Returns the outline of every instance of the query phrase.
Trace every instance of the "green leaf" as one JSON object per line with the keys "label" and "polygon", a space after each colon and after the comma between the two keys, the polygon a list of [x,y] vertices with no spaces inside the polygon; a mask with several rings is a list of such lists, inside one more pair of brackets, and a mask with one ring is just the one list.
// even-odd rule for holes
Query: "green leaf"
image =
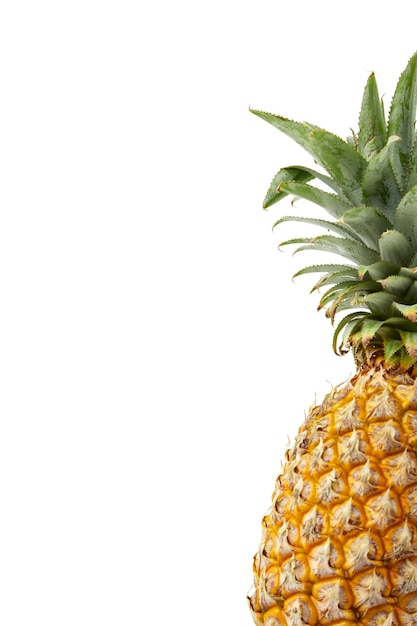
{"label": "green leaf", "polygon": [[415,323],[417,322],[417,304],[407,305],[402,304],[397,302],[394,302],[394,304],[395,308],[399,310],[404,316],[406,318],[412,322]]}
{"label": "green leaf", "polygon": [[405,304],[411,304],[417,302],[417,284],[413,278],[413,282],[404,296],[403,299]]}
{"label": "green leaf", "polygon": [[391,137],[386,146],[369,160],[369,164],[364,174],[362,182],[362,189],[365,204],[373,206],[380,210],[392,224],[395,213],[395,210],[401,198],[401,194],[400,185],[395,175],[392,164],[394,144],[399,141],[399,137]]}
{"label": "green leaf", "polygon": [[297,122],[284,117],[251,109],[252,113],[263,119],[291,138],[304,148],[327,171],[347,197],[354,205],[362,202],[360,187],[360,182],[367,164],[365,159],[352,146],[335,135],[306,122]]}
{"label": "green leaf", "polygon": [[410,161],[408,179],[406,183],[404,191],[406,192],[417,184],[417,142],[416,140],[413,150]]}
{"label": "green leaf", "polygon": [[415,268],[417,271],[417,252],[415,252],[408,265],[409,265],[409,268]]}
{"label": "green leaf", "polygon": [[408,173],[409,162],[414,146],[416,137],[415,126],[415,122],[417,98],[417,52],[411,58],[406,67],[399,80],[392,100],[388,125],[388,137],[399,136],[401,139],[401,144],[395,148],[398,152],[402,166],[401,179],[402,184],[404,184]]}
{"label": "green leaf", "polygon": [[281,168],[273,179],[265,197],[263,204],[263,208],[268,208],[275,203],[287,196],[288,194],[280,189],[280,185],[285,181],[291,180],[294,181],[305,182],[311,180],[314,176],[303,168],[297,166]]}
{"label": "green leaf", "polygon": [[293,166],[294,169],[297,168],[303,169],[304,172],[311,174],[312,178],[316,178],[318,180],[322,182],[331,189],[339,196],[348,204],[350,204],[348,199],[344,196],[343,192],[340,188],[332,178],[326,174],[308,167],[300,166]]}
{"label": "green leaf", "polygon": [[[346,354],[349,350],[348,342],[351,332],[355,327],[355,325],[363,319],[367,313],[355,311],[347,315],[340,321],[335,330],[333,337],[333,348],[334,352],[338,355]],[[339,337],[343,330],[343,339],[340,345],[338,346]]]}
{"label": "green leaf", "polygon": [[330,273],[342,271],[347,273],[350,276],[357,278],[358,276],[357,268],[353,266],[348,265],[336,264],[320,264],[318,265],[309,266],[298,271],[293,275],[293,278],[303,275],[311,273]]}
{"label": "green leaf", "polygon": [[346,301],[338,302],[337,307],[334,305],[326,310],[326,317],[330,319],[332,324],[334,323],[334,319],[336,314],[336,307],[337,309],[337,315],[344,311],[350,310],[351,311],[353,310],[357,312],[361,310],[365,310],[365,314],[369,314],[369,310],[367,306],[361,301],[353,302],[351,298]]}
{"label": "green leaf", "polygon": [[367,317],[364,322],[361,329],[362,340],[365,347],[369,342],[375,335],[384,323],[384,320],[377,320]]}
{"label": "green leaf", "polygon": [[392,227],[390,221],[375,208],[366,206],[359,206],[347,210],[341,219],[341,223],[344,223],[351,227],[358,235],[365,245],[374,250],[379,251],[379,238],[383,232]]}
{"label": "green leaf", "polygon": [[368,295],[373,294],[380,289],[379,285],[372,281],[364,283],[359,281],[351,286],[346,285],[342,290],[335,294],[331,294],[329,290],[322,299],[319,308],[322,308],[333,300],[332,304],[328,309],[326,314],[333,321],[336,314],[342,310],[351,309],[355,309],[359,307],[366,306],[366,299]]}
{"label": "green leaf", "polygon": [[392,294],[397,297],[404,297],[413,282],[409,277],[397,275],[393,275],[379,281],[383,288],[388,292]]}
{"label": "green leaf", "polygon": [[369,309],[373,315],[388,318],[391,314],[391,310],[394,299],[394,296],[386,292],[380,291],[382,292],[372,293],[368,295],[364,298],[364,303]]}
{"label": "green leaf", "polygon": [[367,162],[355,148],[335,135],[320,129],[313,129],[310,135],[310,142],[312,154],[336,182],[353,205],[358,205],[362,203],[362,198],[361,181],[367,166]]}
{"label": "green leaf", "polygon": [[356,299],[356,294],[359,294],[361,298],[365,298],[366,294],[381,292],[381,288],[380,284],[375,281],[355,281],[354,283],[352,282],[350,287],[346,282],[346,288],[343,297],[348,296],[354,295]]}
{"label": "green leaf", "polygon": [[408,266],[411,258],[413,254],[413,250],[408,240],[404,234],[396,230],[389,230],[382,234],[379,241],[380,255],[382,260],[401,265],[402,266]]}
{"label": "green leaf", "polygon": [[414,249],[417,249],[417,185],[409,190],[403,197],[398,205],[394,218],[394,227],[408,238]]}
{"label": "green leaf", "polygon": [[412,279],[413,281],[417,281],[417,268],[413,268],[412,264],[410,267],[401,267],[399,270],[398,274]]}
{"label": "green leaf", "polygon": [[395,353],[402,348],[403,344],[402,340],[390,338],[384,338],[384,353],[386,361],[390,362]]}
{"label": "green leaf", "polygon": [[305,217],[301,216],[284,216],[275,222],[273,228],[285,222],[296,222],[309,224],[313,225],[318,226],[325,229],[345,237],[348,237],[358,242],[359,238],[347,228],[341,224],[336,222],[314,218]]}
{"label": "green leaf", "polygon": [[339,283],[345,280],[353,280],[357,282],[359,281],[358,272],[354,273],[349,271],[344,270],[340,270],[336,272],[329,273],[320,278],[316,285],[312,288],[311,293],[325,286]]}
{"label": "green leaf", "polygon": [[359,121],[358,146],[360,153],[366,158],[370,157],[381,150],[385,144],[386,140],[386,125],[384,112],[382,102],[379,96],[378,89],[374,73],[372,73],[368,79],[363,96]]}
{"label": "green leaf", "polygon": [[[291,181],[297,183],[301,183],[316,179],[322,182],[335,192],[340,198],[340,202],[342,205],[344,196],[343,193],[333,180],[327,175],[307,167],[298,166],[291,166],[280,169],[273,179],[268,190],[263,203],[263,208],[268,208],[285,197],[292,192],[286,192],[279,188],[282,183]],[[346,198],[345,202],[347,207],[350,203]]]}
{"label": "green leaf", "polygon": [[384,279],[391,275],[398,274],[400,270],[400,266],[397,264],[391,263],[384,261],[379,261],[367,266],[361,266],[358,270],[359,277],[363,279],[367,274],[374,280],[379,280]]}
{"label": "green leaf", "polygon": [[298,248],[296,252],[304,250],[314,250],[334,253],[342,256],[358,264],[364,264],[369,265],[376,261],[379,257],[377,253],[371,250],[361,243],[348,239],[337,237],[330,235],[324,235],[314,238],[300,238],[288,240],[280,244],[280,246],[289,245],[300,243],[305,243],[310,245]]}
{"label": "green leaf", "polygon": [[416,363],[417,359],[417,357],[411,355],[407,352],[405,348],[404,347],[401,351],[401,367],[405,370],[406,370],[410,368]]}
{"label": "green leaf", "polygon": [[293,275],[293,279],[302,275],[313,273],[321,273],[323,274],[311,290],[312,293],[321,287],[326,285],[339,283],[346,279],[347,280],[358,280],[358,270],[352,266],[335,264],[319,264],[321,265],[310,266],[300,270]]}
{"label": "green leaf", "polygon": [[333,217],[338,218],[349,208],[350,204],[344,201],[336,195],[327,192],[310,185],[293,181],[289,181],[282,184],[281,188],[284,192],[293,194],[298,197],[314,203],[322,207]]}
{"label": "green leaf", "polygon": [[302,146],[305,150],[309,152],[311,151],[310,144],[310,134],[313,129],[317,127],[306,122],[297,122],[281,116],[257,110],[251,109],[251,112],[255,115],[266,121],[285,134]]}
{"label": "green leaf", "polygon": [[386,326],[397,331],[401,330],[407,332],[417,332],[417,325],[409,320],[403,317],[387,317],[385,322],[385,326]]}
{"label": "green leaf", "polygon": [[335,300],[340,301],[350,294],[352,289],[356,290],[354,291],[362,290],[358,285],[358,281],[353,281],[349,280],[347,281],[339,282],[335,284],[326,291],[323,295],[320,300],[319,309],[323,308],[332,301]]}
{"label": "green leaf", "polygon": [[406,350],[408,355],[413,358],[417,358],[417,332],[401,332],[400,334]]}

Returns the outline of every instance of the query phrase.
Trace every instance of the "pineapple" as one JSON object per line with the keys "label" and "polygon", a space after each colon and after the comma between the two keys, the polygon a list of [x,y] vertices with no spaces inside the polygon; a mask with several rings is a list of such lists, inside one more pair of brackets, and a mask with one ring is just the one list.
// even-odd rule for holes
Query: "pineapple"
{"label": "pineapple", "polygon": [[410,60],[396,86],[387,123],[374,74],[367,80],[360,111],[358,133],[346,141],[309,123],[300,123],[265,112],[251,111],[299,143],[314,159],[320,169],[292,166],[281,169],[274,178],[264,201],[265,209],[288,195],[311,201],[330,215],[325,219],[308,216],[286,216],[275,222],[297,221],[323,228],[325,232],[310,238],[287,239],[281,245],[297,244],[297,251],[325,251],[342,257],[342,263],[322,263],[301,269],[296,275],[315,274],[320,276],[312,290],[323,289],[319,305],[334,325],[333,350],[340,355],[352,352],[357,371],[351,381],[334,388],[319,406],[312,407],[291,448],[287,452],[283,470],[277,479],[270,510],[264,518],[261,546],[254,560],[254,587],[248,600],[256,626],[338,625],[407,626],[417,625],[417,147],[415,121],[417,98],[417,52]]}

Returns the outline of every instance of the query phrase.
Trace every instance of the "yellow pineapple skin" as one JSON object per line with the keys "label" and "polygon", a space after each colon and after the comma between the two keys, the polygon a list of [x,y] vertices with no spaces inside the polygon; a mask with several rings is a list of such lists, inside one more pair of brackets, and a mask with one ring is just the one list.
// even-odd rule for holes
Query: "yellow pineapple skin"
{"label": "yellow pineapple skin", "polygon": [[256,626],[302,626],[306,625],[345,626],[356,624],[379,626],[409,626],[417,624],[417,383],[415,377],[401,370],[389,371],[375,367],[359,373],[348,383],[332,391],[320,406],[313,407],[299,431],[292,449],[287,450],[283,473],[278,476],[270,510],[263,520],[263,534],[260,548],[254,559],[254,589],[250,592],[249,603]]}

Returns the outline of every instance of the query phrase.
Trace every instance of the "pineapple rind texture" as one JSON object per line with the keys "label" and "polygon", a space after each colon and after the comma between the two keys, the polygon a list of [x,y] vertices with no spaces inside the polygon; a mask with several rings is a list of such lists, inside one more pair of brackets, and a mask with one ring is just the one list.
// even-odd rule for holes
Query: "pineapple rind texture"
{"label": "pineapple rind texture", "polygon": [[349,383],[332,391],[320,405],[312,408],[297,435],[293,447],[287,451],[282,473],[278,476],[270,510],[263,520],[263,536],[259,550],[254,560],[254,589],[248,600],[256,626],[302,626],[306,625],[345,626],[356,624],[379,626],[407,626],[417,623],[417,379],[400,368],[389,371],[379,366],[359,372]]}

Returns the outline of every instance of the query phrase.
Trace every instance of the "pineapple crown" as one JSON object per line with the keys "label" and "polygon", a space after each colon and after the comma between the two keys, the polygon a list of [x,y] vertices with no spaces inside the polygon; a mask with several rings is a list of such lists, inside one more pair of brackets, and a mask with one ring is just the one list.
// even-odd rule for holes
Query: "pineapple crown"
{"label": "pineapple crown", "polygon": [[[284,222],[302,222],[324,228],[327,232],[316,237],[289,239],[279,245],[300,244],[296,251],[311,250],[329,252],[342,256],[347,262],[340,264],[320,264],[301,269],[294,276],[312,273],[322,274],[312,291],[326,286],[319,305],[334,324],[336,314],[345,312],[334,331],[333,348],[337,354],[344,354],[352,350],[357,366],[362,367],[383,362],[386,367],[400,367],[417,372],[417,147],[415,121],[417,98],[417,51],[400,77],[395,90],[387,123],[374,74],[369,76],[364,92],[359,119],[359,133],[345,140],[314,125],[251,109],[252,113],[265,120],[300,144],[327,173],[301,166],[291,166],[280,169],[273,179],[264,201],[265,209],[289,195],[311,201],[326,211],[332,219],[317,219],[313,217],[284,216],[275,223],[274,227]],[[321,181],[320,188],[309,183],[313,180]]]}

